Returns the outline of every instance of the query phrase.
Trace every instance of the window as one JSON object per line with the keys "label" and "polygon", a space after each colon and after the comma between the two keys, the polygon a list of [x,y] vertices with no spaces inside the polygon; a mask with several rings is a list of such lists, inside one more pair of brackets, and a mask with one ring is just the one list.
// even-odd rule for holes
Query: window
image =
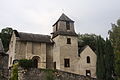
{"label": "window", "polygon": [[12,64],[12,57],[10,57],[10,64]]}
{"label": "window", "polygon": [[70,59],[64,59],[64,67],[70,67]]}
{"label": "window", "polygon": [[56,30],[57,32],[58,28],[56,25]]}
{"label": "window", "polygon": [[56,32],[58,29],[58,21],[56,24]]}
{"label": "window", "polygon": [[67,38],[67,44],[71,44],[71,38]]}
{"label": "window", "polygon": [[56,62],[54,62],[54,69],[56,69]]}
{"label": "window", "polygon": [[87,63],[90,63],[90,58],[91,57],[87,56]]}
{"label": "window", "polygon": [[90,70],[86,70],[86,76],[91,76],[91,74]]}
{"label": "window", "polygon": [[34,54],[34,43],[32,43],[32,54]]}
{"label": "window", "polygon": [[66,22],[66,29],[69,30],[70,30],[70,22]]}

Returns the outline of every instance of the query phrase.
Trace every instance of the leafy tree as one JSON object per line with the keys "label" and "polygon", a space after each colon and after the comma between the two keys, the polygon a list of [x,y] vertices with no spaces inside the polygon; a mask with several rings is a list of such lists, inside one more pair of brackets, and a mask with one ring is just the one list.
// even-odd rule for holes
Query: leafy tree
{"label": "leafy tree", "polygon": [[97,35],[93,34],[78,34],[78,46],[81,47],[88,45],[92,48],[93,51],[97,50],[96,49],[95,44],[96,46],[96,39]]}
{"label": "leafy tree", "polygon": [[111,41],[114,48],[115,60],[115,72],[118,77],[118,80],[120,80],[120,18],[117,22],[117,24],[112,24],[112,28],[113,29],[109,30],[108,34],[109,32],[109,37]]}
{"label": "leafy tree", "polygon": [[1,40],[2,40],[5,51],[7,51],[9,48],[9,44],[13,30],[13,29],[8,27],[3,29],[2,28],[0,35]]}
{"label": "leafy tree", "polygon": [[114,70],[114,65],[113,67],[114,63],[114,55],[113,48],[111,44],[110,40],[106,39],[105,46],[105,70],[106,78],[104,79],[109,80],[113,80],[113,77],[112,77]]}
{"label": "leafy tree", "polygon": [[104,49],[105,47],[105,43],[104,39],[100,36],[98,36],[96,42],[96,51],[97,57],[96,70],[96,74],[98,79],[105,80],[105,61],[104,63],[105,59],[105,53]]}

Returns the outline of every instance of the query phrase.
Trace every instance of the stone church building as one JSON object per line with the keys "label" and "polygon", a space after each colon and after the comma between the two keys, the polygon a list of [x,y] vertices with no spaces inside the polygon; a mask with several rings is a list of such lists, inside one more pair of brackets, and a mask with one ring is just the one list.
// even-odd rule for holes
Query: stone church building
{"label": "stone church building", "polygon": [[82,49],[81,47],[78,51],[78,36],[75,31],[74,26],[74,21],[69,18],[64,14],[63,13],[53,26],[53,31],[51,34],[52,36],[47,35],[35,34],[29,33],[19,32],[16,30],[14,30],[12,35],[9,47],[9,67],[11,67],[15,60],[26,59],[32,59],[34,62],[36,66],[36,68],[45,68],[56,69],[73,73],[90,76],[96,78],[96,55],[93,51],[89,46],[84,46]]}

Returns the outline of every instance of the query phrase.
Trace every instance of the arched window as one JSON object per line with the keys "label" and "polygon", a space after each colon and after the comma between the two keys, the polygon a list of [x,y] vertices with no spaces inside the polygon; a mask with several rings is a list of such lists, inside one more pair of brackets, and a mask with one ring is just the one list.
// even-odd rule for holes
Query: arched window
{"label": "arched window", "polygon": [[90,58],[91,57],[87,56],[87,63],[90,63]]}

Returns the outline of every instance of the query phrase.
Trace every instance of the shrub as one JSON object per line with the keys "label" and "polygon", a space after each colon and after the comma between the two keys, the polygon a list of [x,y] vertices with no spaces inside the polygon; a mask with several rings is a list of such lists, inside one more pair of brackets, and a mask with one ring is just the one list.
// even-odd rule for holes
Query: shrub
{"label": "shrub", "polygon": [[26,69],[33,68],[34,68],[34,64],[33,60],[32,60],[23,59],[19,60],[19,66]]}
{"label": "shrub", "polygon": [[55,71],[50,69],[45,69],[44,71],[46,74],[46,80],[55,80],[53,73]]}
{"label": "shrub", "polygon": [[18,80],[18,64],[14,64],[13,66],[12,73],[10,80]]}

